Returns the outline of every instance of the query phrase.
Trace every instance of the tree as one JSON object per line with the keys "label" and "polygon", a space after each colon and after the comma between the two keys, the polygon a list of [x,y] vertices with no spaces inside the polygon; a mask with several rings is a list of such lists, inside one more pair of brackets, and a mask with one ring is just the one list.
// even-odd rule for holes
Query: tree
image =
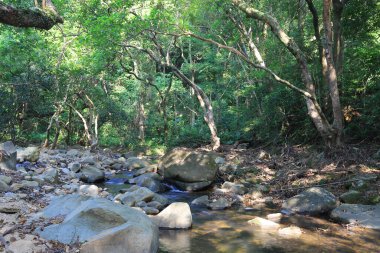
{"label": "tree", "polygon": [[10,5],[0,2],[0,23],[17,27],[32,27],[40,29],[47,30],[51,29],[54,25],[63,23],[63,19],[59,15],[56,10],[51,0],[43,0],[42,3],[41,8],[36,7],[24,9],[22,8],[16,8]]}
{"label": "tree", "polygon": [[333,115],[333,123],[330,124],[317,99],[315,85],[304,54],[293,38],[290,38],[281,27],[277,20],[272,16],[246,4],[241,0],[232,0],[232,3],[249,17],[261,21],[268,25],[273,33],[278,39],[295,58],[301,71],[301,75],[306,89],[301,93],[305,97],[309,115],[317,129],[327,146],[331,147],[340,146],[343,129],[343,123],[336,72],[332,62],[331,47],[331,42],[332,38],[331,33],[330,16],[331,0],[324,0],[323,9],[323,19],[325,36],[323,45],[324,53],[324,57],[326,58],[327,72],[327,79],[332,103]]}

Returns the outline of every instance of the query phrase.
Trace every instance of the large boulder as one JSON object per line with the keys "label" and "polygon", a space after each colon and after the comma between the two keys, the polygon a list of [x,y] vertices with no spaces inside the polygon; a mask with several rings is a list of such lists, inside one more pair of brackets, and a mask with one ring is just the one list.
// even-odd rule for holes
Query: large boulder
{"label": "large boulder", "polygon": [[130,224],[126,223],[122,225],[114,228],[112,228],[107,230],[98,235],[93,237],[89,241],[82,245],[80,252],[83,253],[104,253],[117,252],[140,253],[152,253],[157,252],[158,248],[158,233],[156,232],[152,233],[153,228],[145,228],[140,224]]}
{"label": "large boulder", "polygon": [[73,211],[82,203],[88,200],[93,199],[89,196],[87,196],[76,194],[70,194],[54,198],[53,199],[50,203],[43,211],[43,216],[47,218],[52,218],[58,216],[65,216],[72,212]]}
{"label": "large boulder", "polygon": [[188,204],[183,202],[176,202],[171,204],[162,211],[162,212],[155,216],[150,216],[154,223],[156,223],[160,228],[173,229],[186,229],[191,227],[192,225],[192,216],[190,208]]}
{"label": "large boulder", "polygon": [[[56,224],[45,227],[43,231],[36,231],[45,239],[58,241],[62,243],[69,244],[76,242],[86,242],[82,247],[81,252],[103,253],[110,252],[118,252],[145,253],[156,252],[158,249],[158,228],[146,215],[141,212],[125,206],[117,204],[105,199],[88,197],[88,199],[78,195],[73,195],[69,197],[66,196],[56,200],[53,204],[56,210],[57,204],[69,199],[73,200],[78,206],[69,212],[64,220],[61,224]],[[49,205],[46,209],[52,209]]]}
{"label": "large boulder", "polygon": [[102,169],[92,165],[86,165],[82,167],[80,171],[80,178],[83,182],[90,183],[94,183],[101,182],[105,180],[105,174],[103,169],[102,171]]}
{"label": "large boulder", "polygon": [[380,205],[372,205],[350,204],[343,204],[331,211],[330,217],[336,220],[341,221],[345,223],[350,223],[364,227],[374,229],[380,229]]}
{"label": "large boulder", "polygon": [[173,180],[173,183],[177,185],[180,189],[185,190],[191,187],[186,184],[188,183],[197,183],[200,185],[191,185],[192,190],[199,190],[208,186],[214,181],[217,172],[218,166],[215,160],[218,156],[214,153],[208,152],[203,153],[184,149],[174,149],[167,153],[161,160],[159,167],[160,168],[159,173],[163,176],[165,180]]}
{"label": "large boulder", "polygon": [[17,151],[14,145],[11,141],[6,141],[8,142],[1,143],[0,146],[0,170],[16,170],[17,156]]}
{"label": "large boulder", "polygon": [[31,162],[37,162],[39,158],[40,154],[40,147],[30,146],[31,147],[21,148],[23,147],[17,148],[17,161],[20,162],[28,161]]}
{"label": "large boulder", "polygon": [[322,188],[316,187],[312,187],[293,197],[287,200],[283,203],[282,208],[288,211],[295,213],[315,215],[329,212],[336,207],[338,203],[337,198],[333,194],[326,190]]}

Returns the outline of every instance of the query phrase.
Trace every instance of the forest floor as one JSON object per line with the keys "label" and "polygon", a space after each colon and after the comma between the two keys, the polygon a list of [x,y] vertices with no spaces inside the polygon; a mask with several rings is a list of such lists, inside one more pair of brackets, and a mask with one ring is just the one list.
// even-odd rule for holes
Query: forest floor
{"label": "forest floor", "polygon": [[234,146],[223,146],[219,154],[225,158],[227,164],[236,164],[242,170],[223,173],[220,174],[221,179],[225,181],[232,181],[244,183],[255,183],[267,186],[268,190],[265,195],[272,197],[277,202],[293,196],[309,187],[318,186],[325,188],[337,196],[339,196],[350,188],[363,183],[362,187],[365,193],[362,203],[369,204],[374,204],[380,202],[380,166],[379,147],[374,145],[360,146],[347,146],[339,150],[327,152],[315,147],[299,146],[265,147],[261,147],[249,149],[244,147]]}

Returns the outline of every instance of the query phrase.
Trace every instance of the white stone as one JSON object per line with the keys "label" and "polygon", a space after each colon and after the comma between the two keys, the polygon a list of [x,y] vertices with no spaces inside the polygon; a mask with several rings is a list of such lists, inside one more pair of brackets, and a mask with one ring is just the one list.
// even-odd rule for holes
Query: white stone
{"label": "white stone", "polygon": [[290,226],[290,227],[283,228],[278,230],[278,234],[282,237],[289,238],[299,238],[302,234],[302,230],[298,227],[294,226]]}
{"label": "white stone", "polygon": [[99,193],[99,188],[95,185],[81,185],[80,187],[79,185],[78,193],[84,195],[97,196]]}
{"label": "white stone", "polygon": [[263,218],[257,217],[253,219],[248,221],[248,223],[254,226],[260,227],[262,229],[266,229],[270,230],[277,229],[281,226],[279,224],[269,220]]}
{"label": "white stone", "polygon": [[192,225],[192,216],[190,208],[188,204],[183,202],[176,202],[171,204],[162,211],[162,212],[155,216],[150,217],[153,221],[155,223],[161,228],[178,229],[186,229],[191,227]]}

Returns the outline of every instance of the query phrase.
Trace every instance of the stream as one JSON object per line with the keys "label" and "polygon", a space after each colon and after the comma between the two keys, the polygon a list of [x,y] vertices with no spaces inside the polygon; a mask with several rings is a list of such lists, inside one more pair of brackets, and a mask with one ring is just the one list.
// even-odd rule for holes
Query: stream
{"label": "stream", "polygon": [[[240,208],[232,208],[227,210],[213,211],[203,207],[197,207],[191,206],[193,221],[192,229],[186,230],[160,230],[160,253],[210,253],[215,252],[238,253],[263,253],[308,252],[312,253],[319,252],[340,252],[345,253],[358,252],[363,253],[380,252],[379,243],[380,231],[353,227],[346,227],[329,221],[323,218],[296,215],[283,217],[280,222],[283,227],[294,225],[300,227],[303,233],[299,238],[283,238],[275,231],[267,231],[250,225],[246,222],[256,217],[266,218],[267,214],[279,212],[281,210],[266,208],[247,210]],[[207,192],[183,192],[173,189],[161,194],[173,202],[186,202],[190,204],[193,199],[209,193]],[[110,193],[115,194],[121,189],[129,187],[124,182],[126,178],[131,178],[133,174],[118,174],[100,187],[106,187]]]}

